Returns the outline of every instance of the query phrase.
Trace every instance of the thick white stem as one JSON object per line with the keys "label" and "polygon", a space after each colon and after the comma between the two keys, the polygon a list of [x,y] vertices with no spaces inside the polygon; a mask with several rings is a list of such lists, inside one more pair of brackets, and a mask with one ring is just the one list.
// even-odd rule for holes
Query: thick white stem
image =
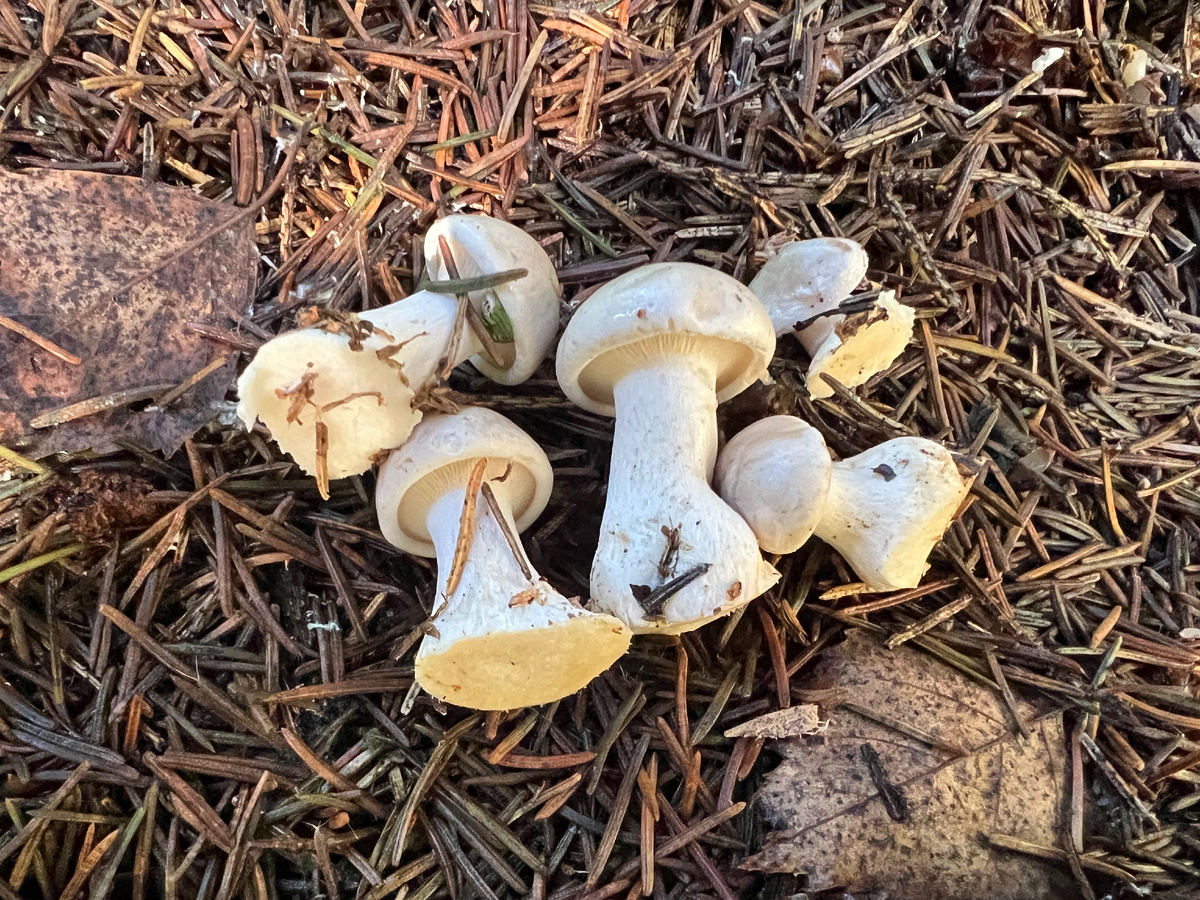
{"label": "thick white stem", "polygon": [[[479,615],[485,624],[494,624],[497,614],[508,612],[511,599],[533,588],[538,577],[522,551],[522,561],[517,560],[488,504],[480,493],[473,515],[474,528],[471,545],[455,592],[448,600],[444,613],[436,620],[440,631],[446,621]],[[460,487],[447,492],[429,508],[426,523],[437,553],[438,578],[436,606],[440,606],[446,597],[446,589],[457,546],[466,488]],[[502,483],[491,482],[491,486],[510,533],[516,536],[517,530]],[[527,578],[521,568],[522,562],[535,579]]]}
{"label": "thick white stem", "polygon": [[[361,318],[395,338],[390,340],[379,335],[372,336],[369,343],[372,350],[404,342],[404,346],[390,357],[401,365],[414,391],[436,374],[435,367],[450,342],[458,312],[459,303],[456,297],[427,291],[420,291],[403,300],[362,314]],[[455,366],[482,351],[482,346],[464,318],[458,346],[450,362]]]}
{"label": "thick white stem", "polygon": [[[481,492],[474,510],[472,541],[453,594],[446,598],[448,580],[453,568],[466,489],[460,486],[449,490],[430,507],[425,521],[436,550],[438,566],[435,632],[424,637],[415,659],[417,681],[431,694],[454,704],[481,709],[509,709],[552,702],[579,690],[608,667],[627,649],[631,635],[618,619],[590,612],[553,589],[535,570],[515,537],[517,530],[504,483],[493,481],[492,486],[501,516],[498,520]],[[499,522],[504,521],[515,547],[506,538]]]}
{"label": "thick white stem", "polygon": [[[778,573],[763,561],[750,528],[709,486],[717,447],[716,410],[716,363],[706,357],[677,354],[627,374],[614,387],[616,421],[606,506],[591,577],[593,607],[621,618],[636,631],[685,632],[742,605],[772,585]],[[705,566],[709,566],[648,614],[636,597]]]}
{"label": "thick white stem", "polygon": [[942,445],[914,436],[893,439],[846,460],[833,463],[829,493],[814,533],[837,551],[872,590],[898,590],[916,587],[927,567],[927,559],[955,515],[970,486],[960,475],[953,457]]}

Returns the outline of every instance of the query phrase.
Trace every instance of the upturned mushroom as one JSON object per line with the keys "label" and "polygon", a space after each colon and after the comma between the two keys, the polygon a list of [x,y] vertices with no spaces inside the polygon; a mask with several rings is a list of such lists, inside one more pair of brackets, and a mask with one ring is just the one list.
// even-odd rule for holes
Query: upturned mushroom
{"label": "upturned mushroom", "polygon": [[468,359],[490,379],[509,385],[528,379],[551,347],[559,321],[559,287],[554,267],[539,244],[515,225],[483,216],[449,216],[435,223],[424,238],[428,274],[434,282],[447,280],[449,268],[440,245],[444,240],[462,279],[523,269],[526,275],[488,289],[468,294],[470,301],[502,329],[512,327],[507,361],[488,361],[481,341],[459,310],[459,301],[452,295],[423,289],[398,302],[365,313],[334,328],[312,327],[290,331],[264,344],[240,378],[238,414],[249,429],[258,418],[268,427],[275,442],[319,482],[366,472],[380,452],[400,445],[423,416],[413,403],[440,374]]}
{"label": "upturned mushroom", "polygon": [[716,407],[763,376],[774,349],[774,331],[766,311],[747,288],[716,270],[688,263],[651,264],[620,276],[589,297],[573,315],[560,342],[556,360],[559,384],[570,399],[585,410],[616,418],[605,509],[590,578],[593,608],[615,615],[639,632],[682,633],[730,612],[767,590],[779,576],[762,558],[750,527],[709,487],[717,449]]}
{"label": "upturned mushroom", "polygon": [[846,387],[857,387],[890,366],[910,342],[915,318],[914,310],[897,302],[893,291],[882,291],[868,311],[848,315],[838,314],[822,317],[796,335],[811,357],[807,375],[807,384],[810,395],[816,400],[834,394],[832,386],[822,376],[827,374]]}
{"label": "upturned mushroom", "polygon": [[913,436],[894,439],[830,466],[828,451],[813,429],[791,416],[774,416],[753,423],[725,445],[718,459],[718,489],[724,499],[746,520],[769,552],[788,553],[798,549],[811,533],[832,546],[872,590],[885,591],[917,587],[932,550],[954,518],[970,488],[948,450],[931,441]]}
{"label": "upturned mushroom", "polygon": [[844,238],[824,238],[787,242],[765,263],[749,286],[768,311],[777,335],[783,335],[819,316],[835,311],[864,278],[868,265],[868,256],[858,243]]}
{"label": "upturned mushroom", "polygon": [[375,504],[382,533],[390,543],[411,554],[437,558],[437,587],[432,632],[423,638],[415,659],[416,681],[430,694],[454,705],[485,710],[503,710],[547,703],[576,692],[616,661],[628,647],[631,632],[615,617],[589,611],[556,591],[534,568],[517,536],[540,515],[550,496],[553,475],[548,459],[536,442],[505,417],[484,408],[467,408],[454,415],[426,415],[402,446],[390,454],[380,469]]}

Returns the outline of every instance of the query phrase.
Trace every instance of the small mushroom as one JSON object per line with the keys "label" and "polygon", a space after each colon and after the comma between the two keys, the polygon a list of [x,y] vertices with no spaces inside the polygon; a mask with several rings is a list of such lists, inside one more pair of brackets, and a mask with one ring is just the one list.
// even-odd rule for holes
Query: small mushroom
{"label": "small mushroom", "polygon": [[798,418],[793,416],[772,416],[754,422],[729,440],[718,455],[712,484],[718,494],[748,522],[763,550],[775,554],[791,553],[803,545],[816,529],[829,494],[833,464],[820,431]]}
{"label": "small mushroom", "polygon": [[876,374],[888,368],[903,351],[911,339],[915,316],[915,311],[897,302],[893,291],[883,291],[869,311],[847,315],[838,314],[823,317],[796,334],[811,358],[806,380],[811,398],[818,399],[831,396],[834,390],[821,375],[828,374],[846,387],[854,387],[863,384]]}
{"label": "small mushroom", "polygon": [[575,404],[591,412],[616,417],[605,510],[590,579],[593,607],[619,617],[637,632],[682,633],[735,610],[771,587],[779,574],[763,560],[750,527],[709,487],[717,449],[716,406],[763,376],[774,349],[774,333],[768,314],[749,290],[725,274],[690,263],[660,263],[633,270],[604,285],[579,307],[564,332],[557,353],[557,376],[562,389]]}
{"label": "small mushroom", "polygon": [[616,618],[588,611],[553,589],[534,569],[517,536],[543,511],[552,490],[552,469],[542,448],[512,422],[491,410],[472,407],[453,415],[427,415],[401,447],[391,453],[380,469],[375,505],[382,533],[395,546],[416,556],[436,556],[438,576],[432,632],[424,637],[415,658],[416,681],[431,695],[458,706],[488,710],[505,710],[551,702],[578,691],[620,657],[628,647],[631,632]]}
{"label": "small mushroom", "polygon": [[748,521],[764,548],[776,553],[794,552],[813,532],[837,551],[872,590],[898,590],[917,586],[927,566],[928,556],[955,516],[969,488],[950,453],[938,443],[912,436],[890,440],[848,459],[830,464],[828,452],[816,431],[793,417],[775,416],[754,423],[726,444],[717,462],[720,495]]}
{"label": "small mushroom", "polygon": [[818,316],[835,311],[864,278],[868,265],[868,257],[862,247],[854,241],[842,238],[818,238],[784,244],[763,266],[748,286],[768,310],[777,335],[782,335]]}
{"label": "small mushroom", "polygon": [[[431,278],[438,281],[448,278],[438,238],[444,239],[462,278],[525,268],[527,275],[491,289],[470,293],[471,301],[512,326],[511,364],[503,368],[484,358],[482,343],[460,315],[456,296],[425,290],[332,327],[310,327],[287,332],[264,344],[240,378],[238,415],[249,428],[259,418],[270,430],[274,441],[308,473],[330,479],[366,472],[380,452],[401,445],[423,414],[413,406],[424,388],[436,381],[440,361],[450,368],[468,359],[491,379],[513,385],[529,378],[553,343],[559,320],[558,284],[553,265],[537,242],[512,224],[482,216],[449,216],[437,222],[426,235],[424,249]],[[457,322],[462,327],[456,342],[452,340]]]}

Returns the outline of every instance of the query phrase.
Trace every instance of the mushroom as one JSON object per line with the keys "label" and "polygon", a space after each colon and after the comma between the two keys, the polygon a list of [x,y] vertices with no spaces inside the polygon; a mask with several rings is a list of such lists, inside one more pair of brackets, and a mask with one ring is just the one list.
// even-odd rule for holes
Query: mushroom
{"label": "mushroom", "polygon": [[472,407],[455,414],[429,414],[413,430],[408,440],[388,456],[380,471],[376,494],[376,509],[382,533],[391,544],[411,554],[437,558],[437,589],[432,632],[423,638],[415,659],[415,678],[423,689],[445,702],[476,709],[501,710],[548,703],[578,691],[620,657],[628,647],[631,632],[613,616],[590,612],[553,589],[535,570],[517,536],[538,517],[550,497],[553,475],[548,459],[537,443],[508,419],[488,409]]}
{"label": "mushroom", "polygon": [[535,239],[508,222],[481,216],[449,216],[435,223],[425,236],[424,251],[432,279],[446,279],[448,266],[439,243],[444,239],[462,278],[526,269],[525,275],[500,286],[468,294],[472,303],[483,306],[483,315],[512,326],[511,365],[499,366],[485,358],[481,341],[463,319],[456,296],[425,290],[330,328],[313,327],[290,331],[264,344],[240,378],[238,415],[249,429],[258,418],[270,429],[274,441],[306,471],[322,481],[366,472],[381,451],[401,445],[423,414],[413,405],[439,374],[439,362],[447,370],[468,359],[491,379],[510,385],[528,379],[551,346],[559,322],[558,283],[553,265]]}
{"label": "mushroom", "polygon": [[777,334],[787,333],[803,323],[811,323],[795,333],[812,359],[808,372],[808,388],[813,399],[832,396],[833,388],[820,376],[828,374],[847,387],[859,386],[892,364],[910,340],[915,313],[897,302],[893,291],[883,291],[868,312],[849,315],[832,315],[864,277],[869,262],[864,249],[855,242],[840,238],[820,238],[785,244],[762,268],[749,286],[770,313]]}
{"label": "mushroom", "polygon": [[725,445],[718,460],[718,486],[722,497],[745,518],[769,552],[786,553],[798,549],[812,532],[835,549],[872,590],[895,590],[916,587],[927,566],[928,556],[954,518],[969,488],[949,451],[934,442],[916,437],[899,437],[830,466],[828,453],[817,431],[791,416],[774,416],[753,423]]}
{"label": "mushroom", "polygon": [[567,397],[585,410],[616,418],[605,510],[590,579],[592,607],[617,616],[638,632],[682,633],[734,610],[768,589],[780,576],[762,558],[750,527],[709,487],[717,449],[716,406],[763,376],[774,349],[774,333],[768,314],[749,290],[725,274],[689,263],[659,263],[632,270],[600,288],[578,308],[560,341],[556,360],[558,380]]}
{"label": "mushroom", "polygon": [[911,339],[915,316],[915,311],[896,302],[894,291],[882,291],[869,311],[846,315],[838,314],[822,317],[796,335],[811,357],[806,380],[811,398],[818,399],[831,396],[834,390],[821,375],[828,374],[846,387],[856,387],[890,366],[903,351]]}
{"label": "mushroom", "polygon": [[749,524],[761,548],[769,553],[782,554],[794,552],[812,535],[822,515],[829,492],[833,465],[821,432],[795,416],[772,416],[754,422],[729,440],[718,454],[713,481],[714,490]]}
{"label": "mushroom", "polygon": [[858,285],[866,274],[869,259],[862,247],[854,241],[842,238],[818,238],[784,244],[763,266],[749,285],[750,289],[766,307],[778,336],[791,331],[798,325],[819,316],[836,310]]}

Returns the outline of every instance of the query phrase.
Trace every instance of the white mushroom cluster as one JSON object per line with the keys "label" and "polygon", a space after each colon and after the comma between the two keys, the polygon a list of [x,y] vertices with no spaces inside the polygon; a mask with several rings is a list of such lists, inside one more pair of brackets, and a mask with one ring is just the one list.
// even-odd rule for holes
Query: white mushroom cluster
{"label": "white mushroom cluster", "polygon": [[620,658],[635,633],[679,634],[734,612],[775,585],[780,575],[762,555],[792,553],[814,534],[834,547],[872,590],[915,587],[932,550],[965,498],[967,487],[947,449],[916,437],[889,441],[849,459],[833,461],[819,430],[794,417],[774,416],[747,427],[718,452],[717,406],[766,376],[778,335],[794,330],[810,354],[809,391],[815,399],[832,393],[823,373],[851,388],[890,365],[911,338],[913,311],[882,290],[864,313],[837,311],[867,272],[866,254],[850,240],[824,239],[787,243],[748,287],[711,268],[680,262],[645,264],[600,287],[575,310],[556,348],[556,372],[561,389],[578,407],[615,420],[606,502],[587,598],[566,597],[537,572],[518,537],[547,507],[554,475],[544,450],[514,423],[487,408],[428,412],[429,391],[464,360],[498,384],[528,380],[551,352],[559,327],[559,286],[554,266],[540,245],[519,228],[494,218],[454,215],[438,220],[425,237],[426,286],[404,300],[357,316],[329,316],[322,325],[287,332],[264,345],[239,379],[239,414],[249,428],[258,420],[325,492],[330,479],[360,474],[379,464],[375,505],[383,537],[408,554],[437,558],[437,584],[432,613],[415,659],[415,679],[430,695],[456,705],[493,711],[547,703],[576,692]]}

